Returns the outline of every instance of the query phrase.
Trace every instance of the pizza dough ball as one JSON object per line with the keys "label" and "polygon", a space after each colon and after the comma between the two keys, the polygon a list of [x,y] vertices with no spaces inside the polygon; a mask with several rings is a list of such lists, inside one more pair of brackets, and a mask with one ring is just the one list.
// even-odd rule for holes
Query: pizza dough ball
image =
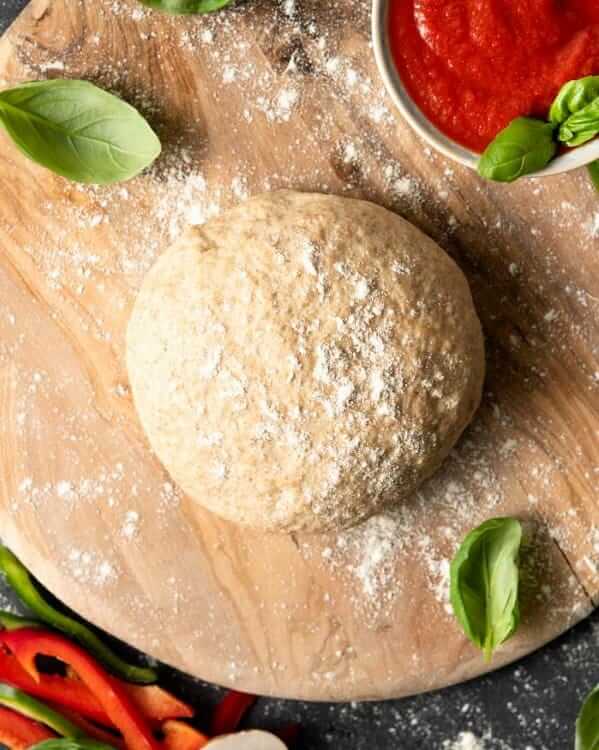
{"label": "pizza dough ball", "polygon": [[313,532],[345,527],[406,499],[443,461],[479,405],[484,374],[483,338],[466,279],[451,258],[412,224],[372,203],[324,195],[281,192],[259,196],[199,227],[192,227],[156,262],[143,283],[127,331],[127,361],[135,404],[151,445],[176,482],[197,502],[230,521],[267,530]]}

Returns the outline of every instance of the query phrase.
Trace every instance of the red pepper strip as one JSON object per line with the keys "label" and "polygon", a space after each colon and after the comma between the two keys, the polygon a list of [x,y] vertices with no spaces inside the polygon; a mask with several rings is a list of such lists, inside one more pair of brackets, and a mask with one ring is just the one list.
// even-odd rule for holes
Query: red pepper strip
{"label": "red pepper strip", "polygon": [[50,739],[55,738],[55,734],[44,726],[7,708],[0,707],[0,744],[7,746],[11,750],[25,750],[40,742]]}
{"label": "red pepper strip", "polygon": [[[141,685],[124,682],[118,678],[114,678],[123,688],[145,717],[153,724],[159,725],[169,719],[193,718],[194,714],[194,709],[186,703],[156,684],[150,685]],[[82,691],[88,692],[89,700],[95,702],[100,713],[102,710],[94,697],[79,679],[72,669],[67,668],[66,673],[69,680]],[[89,714],[84,708],[77,709],[76,705],[72,708],[92,720],[107,724],[107,716],[101,717]]]}
{"label": "red pepper strip", "polygon": [[[101,724],[110,725],[110,720],[100,704],[86,685],[73,675],[63,676],[40,673],[37,682],[28,674],[13,655],[0,648],[0,680],[23,690],[31,695],[54,703],[72,710],[78,714]],[[167,719],[182,718],[191,718],[194,710],[185,703],[156,685],[147,686],[131,685],[112,678],[121,684],[130,697],[150,723],[159,724]]]}
{"label": "red pepper strip", "polygon": [[301,725],[297,723],[291,723],[281,727],[272,731],[277,737],[283,741],[288,748],[293,748],[298,740],[301,729]]}
{"label": "red pepper strip", "polygon": [[216,708],[213,716],[211,728],[211,735],[216,736],[232,733],[236,731],[243,717],[256,701],[258,697],[232,690],[228,692]]}
{"label": "red pepper strip", "polygon": [[153,737],[151,729],[140,711],[134,704],[120,683],[113,679],[87,652],[60,635],[35,629],[21,629],[0,632],[0,639],[16,657],[29,674],[37,681],[39,677],[35,662],[36,656],[41,655],[54,657],[70,665],[95,696],[108,716],[111,722],[121,733],[129,750],[160,750],[160,743]]}
{"label": "red pepper strip", "polygon": [[131,699],[141,711],[146,718],[161,723],[168,719],[189,718],[194,717],[194,710],[187,704],[157,685],[141,685],[121,683]]}
{"label": "red pepper strip", "polygon": [[[159,725],[168,719],[192,719],[195,712],[191,706],[170,693],[159,685],[136,685],[114,677],[146,718],[153,725]],[[65,681],[68,681],[73,693],[78,692],[82,699],[81,704],[77,706],[73,704],[69,708],[94,721],[98,721],[102,724],[110,724],[108,718],[93,695],[77,676],[75,672],[67,667]],[[0,680],[2,677],[2,670],[0,661]],[[46,675],[40,675],[43,679]]]}
{"label": "red pepper strip", "polygon": [[0,648],[0,680],[22,690],[35,697],[52,702],[100,723],[109,723],[109,719],[99,703],[83,682],[74,680],[56,675],[50,675],[39,673],[37,681],[24,669],[14,655]]}
{"label": "red pepper strip", "polygon": [[119,750],[126,750],[125,744],[121,738],[86,719],[68,710],[60,709],[65,717],[69,719],[75,725],[82,729],[86,736],[93,739],[108,745]]}
{"label": "red pepper strip", "polygon": [[164,735],[163,746],[166,750],[199,750],[205,746],[209,741],[207,737],[186,723],[179,721],[169,720],[163,724],[162,731]]}

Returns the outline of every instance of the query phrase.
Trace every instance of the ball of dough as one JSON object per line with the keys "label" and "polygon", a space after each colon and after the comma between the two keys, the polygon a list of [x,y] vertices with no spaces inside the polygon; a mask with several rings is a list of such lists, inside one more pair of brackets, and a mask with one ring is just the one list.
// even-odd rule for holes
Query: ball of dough
{"label": "ball of dough", "polygon": [[199,227],[191,227],[156,263],[143,282],[127,331],[127,364],[136,408],[154,450],[181,489],[203,506],[233,522],[267,530],[313,532],[345,527],[406,499],[443,461],[479,405],[484,374],[483,338],[466,279],[451,258],[412,224],[372,203],[324,195],[281,192],[257,197]]}

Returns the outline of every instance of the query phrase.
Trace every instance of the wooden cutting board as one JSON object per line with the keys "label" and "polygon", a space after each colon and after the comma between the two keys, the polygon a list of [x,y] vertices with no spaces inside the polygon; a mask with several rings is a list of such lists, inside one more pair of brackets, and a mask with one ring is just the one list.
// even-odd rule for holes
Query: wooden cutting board
{"label": "wooden cutting board", "polygon": [[[148,174],[125,185],[99,189],[71,184],[30,164],[0,135],[0,534],[49,589],[84,616],[155,657],[208,680],[263,694],[334,700],[396,697],[464,680],[486,670],[480,655],[465,641],[447,609],[447,564],[464,532],[491,515],[514,514],[526,522],[528,541],[524,554],[523,626],[492,666],[528,653],[588,614],[599,597],[599,201],[584,173],[508,186],[493,185],[429,152],[394,112],[377,76],[369,43],[369,9],[365,0],[248,0],[234,9],[210,17],[175,19],[146,11],[133,0],[34,0],[0,44],[0,75],[6,84],[46,77],[84,77],[120,93],[140,108],[160,132],[165,154]],[[131,305],[147,268],[189,220],[196,223],[252,194],[284,186],[371,198],[412,220],[451,252],[469,277],[488,341],[488,378],[483,408],[445,466],[401,513],[376,519],[353,531],[321,538],[262,536],[223,523],[180,494],[150,452],[133,409],[124,367],[123,336]]]}

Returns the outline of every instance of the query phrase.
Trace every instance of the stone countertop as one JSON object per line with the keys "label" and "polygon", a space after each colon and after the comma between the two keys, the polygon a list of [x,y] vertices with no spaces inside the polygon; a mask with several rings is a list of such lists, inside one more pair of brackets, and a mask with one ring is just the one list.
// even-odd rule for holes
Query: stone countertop
{"label": "stone countertop", "polygon": [[[404,700],[359,704],[314,704],[266,699],[261,699],[248,717],[246,725],[268,728],[291,721],[299,721],[305,729],[297,750],[323,750],[330,747],[340,750],[513,750],[559,750],[573,746],[575,718],[583,697],[599,680],[599,612],[563,637],[516,664],[467,684]],[[217,698],[219,692],[215,688],[166,669],[164,680],[197,706],[200,716]],[[0,0],[0,30],[6,29],[27,0]],[[0,581],[0,606],[11,609],[15,603],[5,585]]]}

